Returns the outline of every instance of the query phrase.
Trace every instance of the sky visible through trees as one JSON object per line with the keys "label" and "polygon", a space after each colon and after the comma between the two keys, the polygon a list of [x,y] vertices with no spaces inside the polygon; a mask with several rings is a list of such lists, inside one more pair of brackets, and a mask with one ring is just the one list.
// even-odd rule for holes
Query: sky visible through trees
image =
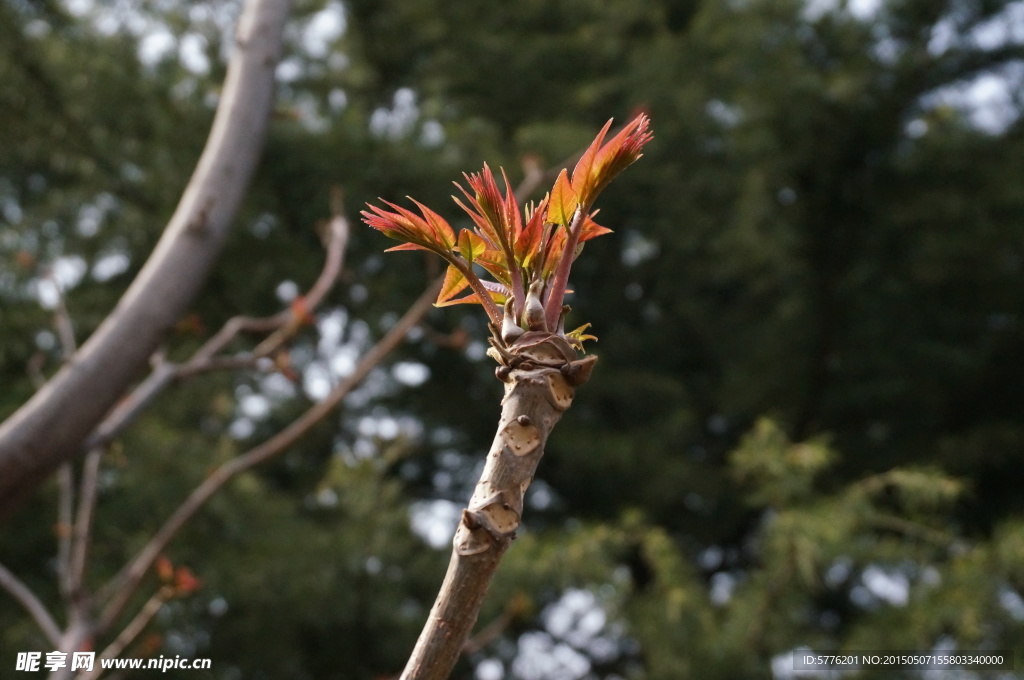
{"label": "sky visible through trees", "polygon": [[[194,376],[172,386],[103,452],[86,583],[105,584],[209,472],[276,434],[345,379],[442,269],[415,253],[381,254],[391,244],[355,220],[364,203],[412,195],[461,226],[451,182],[486,163],[506,168],[514,186],[569,165],[609,116],[622,125],[644,110],[657,134],[641,160],[603,193],[599,222],[616,233],[590,243],[573,272],[570,319],[592,320],[599,365],[554,434],[526,501],[523,529],[507,554],[455,678],[532,680],[794,678],[792,652],[805,649],[1011,650],[1024,659],[1024,305],[1024,125],[1024,2],[992,0],[497,2],[300,1],[287,26],[268,143],[225,248],[200,296],[167,335],[160,356],[183,363],[232,316],[277,314],[307,292],[325,265],[324,231],[339,191],[352,229],[336,284],[285,348],[255,366]],[[164,550],[202,585],[166,601],[124,654],[210,657],[213,669],[167,677],[379,679],[399,674],[441,582],[453,532],[483,464],[501,396],[479,309],[433,309],[324,421],[281,455],[239,475],[206,504]],[[197,161],[218,103],[241,3],[113,0],[0,1],[0,419],[12,414],[63,362],[62,309],[79,344],[108,316],[149,255]],[[3,523],[0,560],[60,620],[58,481],[52,478]],[[16,651],[53,651],[26,612],[0,591],[0,665],[10,671]],[[168,583],[149,572],[129,611]],[[227,347],[239,356],[259,343],[240,338]],[[862,677],[918,677],[908,670]],[[554,175],[527,197],[539,201]]]}

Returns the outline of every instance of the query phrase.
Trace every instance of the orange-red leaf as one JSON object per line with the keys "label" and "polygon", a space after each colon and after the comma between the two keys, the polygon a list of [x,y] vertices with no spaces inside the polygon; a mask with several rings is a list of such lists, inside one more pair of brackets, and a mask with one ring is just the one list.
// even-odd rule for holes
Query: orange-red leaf
{"label": "orange-red leaf", "polygon": [[439,307],[451,304],[450,300],[456,295],[469,286],[469,281],[459,269],[453,265],[449,265],[441,290],[434,304]]}
{"label": "orange-red leaf", "polygon": [[369,211],[362,211],[363,221],[371,227],[394,239],[407,242],[410,246],[396,249],[404,250],[420,248],[438,253],[450,253],[455,244],[454,233],[448,223],[436,213],[415,201],[421,210],[422,216],[417,215],[411,211],[382,199],[381,201],[395,210],[392,212],[368,203]]}
{"label": "orange-red leaf", "polygon": [[595,158],[614,119],[609,119],[583,154],[574,169],[572,176],[572,186],[580,200],[585,203],[592,198],[591,193],[594,184],[592,173]]}
{"label": "orange-red leaf", "polygon": [[188,567],[180,566],[175,570],[174,579],[175,590],[180,594],[189,594],[196,591],[201,585],[200,581],[196,578]]}
{"label": "orange-red leaf", "polygon": [[528,211],[527,223],[516,240],[514,250],[517,263],[524,269],[529,268],[539,253],[543,238],[545,218],[547,211],[548,197],[544,197],[540,204]]}
{"label": "orange-red leaf", "polygon": [[547,213],[547,222],[563,226],[569,226],[578,204],[578,198],[568,178],[567,170],[563,168],[555,182],[549,201]]}
{"label": "orange-red leaf", "polygon": [[405,243],[387,249],[383,252],[393,252],[413,250],[421,250],[431,252],[437,252],[434,248],[430,248],[414,243]]}
{"label": "orange-red leaf", "polygon": [[649,120],[645,114],[640,114],[596,153],[590,172],[590,192],[587,200],[592,200],[615,176],[642,156],[641,150],[652,138],[649,128]]}
{"label": "orange-red leaf", "polygon": [[453,230],[446,220],[434,211],[409,196],[408,198],[418,206],[427,224],[434,233],[436,242],[444,245],[449,252],[454,248],[456,240]]}
{"label": "orange-red leaf", "polygon": [[596,214],[596,211],[584,220],[578,242],[581,243],[605,234],[612,233],[612,230],[602,226],[593,221],[592,217]]}

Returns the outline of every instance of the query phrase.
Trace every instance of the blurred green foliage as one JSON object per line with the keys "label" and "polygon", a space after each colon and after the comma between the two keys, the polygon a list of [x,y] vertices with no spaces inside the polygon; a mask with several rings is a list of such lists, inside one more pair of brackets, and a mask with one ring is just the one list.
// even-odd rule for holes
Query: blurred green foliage
{"label": "blurred green foliage", "polygon": [[[570,327],[592,321],[601,363],[550,441],[520,537],[506,557],[479,623],[502,622],[499,634],[465,659],[455,677],[652,679],[788,677],[790,649],[1011,649],[1024,654],[1024,231],[1024,127],[1017,117],[982,129],[949,94],[988,74],[1018,75],[1024,47],[978,38],[1019,1],[888,0],[867,16],[788,0],[733,2],[650,0],[444,3],[352,0],[342,3],[297,1],[275,119],[264,160],[224,255],[189,319],[167,340],[168,355],[183,358],[232,314],[272,314],[284,304],[276,292],[314,281],[324,256],[314,225],[327,217],[330,187],[343,186],[350,218],[364,201],[411,195],[457,221],[450,182],[486,162],[520,179],[524,156],[552,167],[579,151],[606,119],[648,110],[656,137],[644,156],[602,196],[600,222],[617,232],[588,246],[573,272]],[[480,310],[442,309],[330,419],[292,451],[235,481],[186,527],[167,552],[198,575],[203,589],[166,607],[139,641],[151,654],[209,656],[214,669],[166,677],[380,679],[398,673],[439,586],[448,554],[413,531],[410,519],[464,504],[493,432],[501,391],[482,352],[486,331]],[[0,0],[0,417],[10,414],[35,390],[27,366],[51,375],[61,361],[51,317],[37,296],[48,275],[78,271],[65,295],[80,339],[108,313],[153,246],[202,147],[217,96],[235,3],[76,3],[93,9],[76,15],[61,1]],[[341,283],[321,312],[339,337],[334,347],[305,330],[290,353],[300,383],[245,374],[208,376],[174,387],[112,448],[104,463],[89,583],[111,576],[210,469],[278,430],[309,405],[342,351],[364,350],[440,270],[417,253],[381,255],[386,239],[355,225]],[[54,577],[55,490],[50,484],[0,530],[0,559],[62,617]],[[0,662],[9,672],[16,651],[51,651],[24,613],[1,595]],[[157,29],[204,46],[210,69],[188,69],[174,49],[141,64],[139,41]],[[427,382],[404,381],[396,362],[430,371]]]}

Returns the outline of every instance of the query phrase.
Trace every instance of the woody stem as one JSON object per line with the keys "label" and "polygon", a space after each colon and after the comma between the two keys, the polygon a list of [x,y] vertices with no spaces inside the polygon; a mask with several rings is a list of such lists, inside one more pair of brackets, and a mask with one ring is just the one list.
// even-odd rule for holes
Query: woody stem
{"label": "woody stem", "polygon": [[557,327],[559,317],[561,314],[570,271],[586,214],[586,206],[579,204],[568,228],[567,239],[552,282],[549,287],[549,296],[545,304],[545,320],[548,328],[553,329]]}

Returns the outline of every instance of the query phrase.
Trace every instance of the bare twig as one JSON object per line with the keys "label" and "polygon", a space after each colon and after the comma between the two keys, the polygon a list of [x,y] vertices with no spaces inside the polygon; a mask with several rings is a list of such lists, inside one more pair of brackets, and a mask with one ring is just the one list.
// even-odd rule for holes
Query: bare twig
{"label": "bare twig", "polygon": [[519,616],[522,609],[517,597],[507,605],[501,614],[465,642],[462,648],[462,655],[473,655],[501,636],[511,623]]}
{"label": "bare twig", "polygon": [[99,625],[100,630],[108,628],[119,615],[154,561],[184,524],[197,512],[208,499],[236,475],[284,451],[321,420],[391,352],[430,309],[442,282],[439,278],[428,288],[374,347],[369,350],[357,364],[353,373],[335,387],[327,397],[313,406],[283,430],[268,440],[217,468],[195,489],[135,556],[101,591],[100,600],[109,600],[102,613]]}
{"label": "bare twig", "polygon": [[[74,520],[74,467],[69,461],[62,464],[58,470],[58,517],[56,530],[58,551],[57,563],[58,579],[61,591],[69,608],[69,616],[73,616],[74,601],[72,595],[74,588],[71,575],[72,527]],[[56,296],[53,324],[59,340],[63,362],[67,364],[78,349],[71,319],[60,283],[51,268],[45,276],[52,283]]]}
{"label": "bare twig", "polygon": [[60,644],[61,632],[54,619],[40,600],[26,585],[4,566],[0,563],[0,585],[18,601],[36,623],[49,642],[56,647]]}
{"label": "bare twig", "polygon": [[69,583],[71,597],[77,597],[82,589],[86,563],[91,536],[92,519],[96,501],[99,476],[99,466],[104,450],[98,448],[90,451],[86,456],[83,466],[79,488],[79,501],[72,533],[69,567]]}
{"label": "bare twig", "polygon": [[57,334],[62,352],[63,361],[69,360],[77,350],[77,345],[72,321],[66,303],[65,297],[59,281],[53,271],[47,271],[47,277],[53,285],[57,297],[54,312],[54,328]]}
{"label": "bare twig", "polygon": [[96,680],[103,672],[101,660],[117,658],[132,641],[141,633],[156,614],[165,603],[169,597],[165,592],[167,586],[163,586],[149,598],[133,619],[125,626],[112,643],[105,648],[99,655],[92,672],[85,673],[78,676],[81,680]]}
{"label": "bare twig", "polygon": [[[288,332],[276,336],[272,345],[264,341],[258,351],[241,356],[227,357],[217,355],[241,332],[268,332],[282,329],[297,321],[295,312],[290,308],[276,314],[268,317],[237,316],[228,320],[220,330],[197,350],[189,360],[179,365],[162,360],[158,362],[148,377],[103,420],[86,442],[87,449],[103,448],[116,437],[168,387],[176,381],[214,370],[256,367],[260,358],[280,348],[298,329],[299,323]],[[348,222],[340,213],[336,213],[329,223],[325,264],[318,278],[304,297],[307,308],[312,309],[319,305],[340,274],[349,234]]]}
{"label": "bare twig", "polygon": [[57,541],[57,567],[58,579],[61,593],[70,605],[71,586],[70,577],[70,563],[73,517],[74,491],[74,475],[71,462],[66,462],[58,470],[58,517],[55,529]]}

